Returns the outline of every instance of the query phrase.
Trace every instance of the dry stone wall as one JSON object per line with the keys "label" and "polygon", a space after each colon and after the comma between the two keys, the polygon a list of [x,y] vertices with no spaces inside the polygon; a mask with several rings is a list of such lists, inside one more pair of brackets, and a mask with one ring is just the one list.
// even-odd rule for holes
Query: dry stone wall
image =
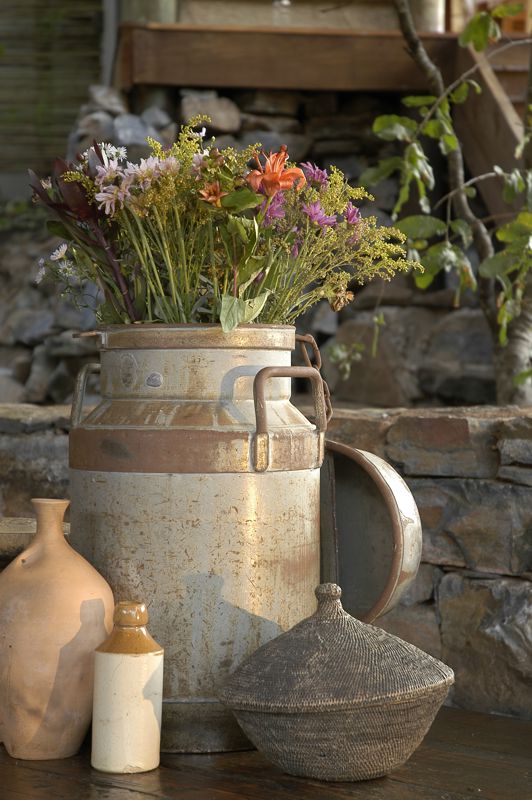
{"label": "dry stone wall", "polygon": [[[418,504],[424,531],[422,563],[416,581],[398,607],[377,622],[380,626],[447,662],[456,672],[456,683],[450,701],[464,708],[532,718],[532,409],[495,408],[363,410],[337,406],[328,437],[382,456],[393,464],[408,483]],[[31,496],[68,497],[68,406],[4,405],[0,406],[0,517],[28,517],[32,515]],[[0,563],[13,556],[26,542],[2,535],[0,524]]]}
{"label": "dry stone wall", "polygon": [[422,563],[416,581],[399,605],[376,623],[448,663],[456,672],[456,683],[450,701],[464,708],[532,718],[532,409],[483,408],[370,411],[337,408],[329,430],[329,437],[378,454],[393,464],[406,480],[417,501],[423,527]]}

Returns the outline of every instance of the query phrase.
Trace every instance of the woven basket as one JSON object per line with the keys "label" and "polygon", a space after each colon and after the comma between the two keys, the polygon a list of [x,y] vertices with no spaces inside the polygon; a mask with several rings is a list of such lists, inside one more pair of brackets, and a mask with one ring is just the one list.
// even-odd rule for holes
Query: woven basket
{"label": "woven basket", "polygon": [[331,781],[354,781],[382,776],[404,763],[422,741],[454,680],[453,670],[426,653],[378,628],[359,622],[344,611],[340,602],[341,590],[336,584],[323,584],[316,589],[318,609],[315,614],[259,649],[234,672],[221,693],[221,700],[231,708],[243,730],[257,748],[272,762],[290,774]]}

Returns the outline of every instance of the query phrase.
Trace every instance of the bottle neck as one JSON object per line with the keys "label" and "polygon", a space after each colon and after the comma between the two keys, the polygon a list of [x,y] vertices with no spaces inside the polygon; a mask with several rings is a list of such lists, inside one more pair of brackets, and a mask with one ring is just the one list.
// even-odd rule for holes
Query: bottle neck
{"label": "bottle neck", "polygon": [[64,541],[63,526],[63,521],[66,510],[69,504],[69,500],[45,499],[34,499],[31,501],[35,511],[37,523],[36,535],[34,541],[41,544],[48,544],[60,541]]}

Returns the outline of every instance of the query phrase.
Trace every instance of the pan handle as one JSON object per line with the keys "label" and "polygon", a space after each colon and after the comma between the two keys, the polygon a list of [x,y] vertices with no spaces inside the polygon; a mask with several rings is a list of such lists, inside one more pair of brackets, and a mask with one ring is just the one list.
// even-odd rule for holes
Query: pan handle
{"label": "pan handle", "polygon": [[269,463],[269,436],[267,420],[267,409],[265,397],[265,383],[272,378],[296,378],[311,380],[313,393],[316,429],[321,436],[327,428],[327,413],[322,378],[318,371],[313,367],[293,367],[266,367],[259,370],[254,379],[253,390],[256,424],[256,430],[254,444],[254,471],[262,472],[267,470]]}
{"label": "pan handle", "polygon": [[85,365],[78,374],[72,402],[71,415],[71,428],[75,428],[80,424],[82,416],[84,398],[88,379],[91,374],[96,374],[100,373],[101,369],[100,363],[92,362]]}

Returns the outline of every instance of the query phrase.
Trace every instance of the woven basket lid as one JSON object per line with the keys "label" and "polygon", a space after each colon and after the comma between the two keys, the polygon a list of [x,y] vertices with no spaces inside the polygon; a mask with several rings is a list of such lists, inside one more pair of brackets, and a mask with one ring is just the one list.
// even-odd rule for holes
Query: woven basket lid
{"label": "woven basket lid", "polygon": [[283,634],[262,646],[234,671],[220,694],[222,701],[234,709],[270,712],[297,713],[303,711],[341,710],[362,706],[387,704],[418,696],[425,696],[434,689],[454,683],[453,671],[444,664],[410,644],[378,628],[353,618],[341,607],[341,588],[332,582],[317,586],[318,609],[314,614]]}

